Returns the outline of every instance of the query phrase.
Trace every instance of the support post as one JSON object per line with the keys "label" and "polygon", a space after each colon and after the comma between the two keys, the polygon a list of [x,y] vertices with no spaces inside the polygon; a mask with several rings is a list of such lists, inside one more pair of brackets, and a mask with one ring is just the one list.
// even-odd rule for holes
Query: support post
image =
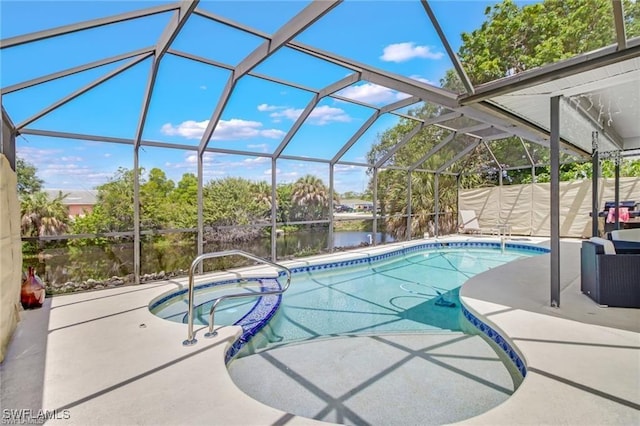
{"label": "support post", "polygon": [[277,211],[278,207],[277,202],[277,167],[277,162],[276,158],[272,158],[271,165],[271,261],[276,263],[277,259]]}
{"label": "support post", "polygon": [[372,244],[375,246],[377,243],[377,203],[378,181],[378,168],[374,167],[373,174],[373,214],[372,237]]}
{"label": "support post", "polygon": [[434,234],[435,238],[439,236],[439,201],[440,197],[439,190],[439,174],[436,173],[434,180],[434,205],[435,215]]}
{"label": "support post", "polygon": [[455,203],[456,207],[456,234],[459,229],[460,224],[459,221],[459,202],[460,182],[461,174],[456,175],[456,199]]}
{"label": "support post", "polygon": [[618,230],[620,229],[620,222],[619,218],[620,218],[619,212],[620,196],[620,164],[621,160],[620,151],[616,151],[614,159],[614,177],[615,175],[614,184],[614,190],[615,206],[616,210],[615,211],[615,229]]}
{"label": "support post", "polygon": [[[196,241],[197,249],[197,255],[199,256],[203,254],[204,244],[204,220],[203,213],[204,215],[203,201],[203,159],[204,151],[200,150],[199,149],[197,157],[197,176],[198,180],[197,197],[197,243]],[[203,273],[203,269],[202,262],[199,263],[198,270],[199,275]]]}
{"label": "support post", "polygon": [[140,250],[141,239],[140,228],[140,193],[139,170],[139,146],[134,146],[134,150],[133,155],[134,159],[133,170],[133,204],[134,238],[134,257],[133,261],[134,269],[134,284],[140,284],[140,266],[141,261]]}
{"label": "support post", "polygon": [[550,199],[550,232],[551,236],[550,247],[551,251],[550,260],[551,306],[560,308],[560,240],[559,242],[560,218],[559,200],[560,192],[559,186],[560,148],[560,96],[555,96],[550,99],[550,108],[551,112],[550,121],[551,125],[550,140],[550,164],[551,168]]}
{"label": "support post", "polygon": [[412,173],[409,169],[407,172],[408,179],[407,180],[407,190],[408,188],[407,195],[407,230],[406,237],[407,241],[411,241],[412,237]]}
{"label": "support post", "polygon": [[599,236],[598,223],[599,222],[598,215],[598,190],[599,168],[598,139],[598,132],[593,130],[592,135],[592,236]]}
{"label": "support post", "polygon": [[333,237],[334,229],[334,165],[335,164],[331,163],[329,173],[329,226],[328,241],[328,250],[333,253],[334,245]]}

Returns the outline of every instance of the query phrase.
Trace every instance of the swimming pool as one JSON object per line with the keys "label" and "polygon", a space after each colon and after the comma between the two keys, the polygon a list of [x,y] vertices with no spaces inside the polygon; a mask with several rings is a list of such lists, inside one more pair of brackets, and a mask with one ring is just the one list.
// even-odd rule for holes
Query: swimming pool
{"label": "swimming pool", "polygon": [[[224,301],[216,311],[216,324],[225,325],[235,324],[243,327],[243,334],[226,355],[229,361],[243,347],[242,355],[290,343],[332,336],[412,332],[436,333],[448,331],[460,331],[462,316],[473,323],[468,311],[462,311],[458,296],[460,286],[473,275],[515,260],[547,252],[544,248],[508,243],[503,251],[498,243],[474,243],[422,244],[368,257],[294,268],[291,286],[283,296],[268,296]],[[214,300],[224,294],[242,291],[258,293],[262,290],[280,288],[279,280],[272,278],[252,278],[247,280],[235,279],[208,283],[195,288],[195,324],[207,324],[209,309]],[[187,295],[184,289],[159,298],[150,304],[150,311],[164,319],[187,323]]]}

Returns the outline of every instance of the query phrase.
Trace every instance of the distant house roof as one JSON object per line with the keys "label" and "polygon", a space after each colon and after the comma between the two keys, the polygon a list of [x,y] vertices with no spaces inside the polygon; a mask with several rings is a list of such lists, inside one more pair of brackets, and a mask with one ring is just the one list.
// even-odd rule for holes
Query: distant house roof
{"label": "distant house roof", "polygon": [[97,197],[97,190],[73,189],[46,189],[44,190],[47,195],[49,199],[53,199],[58,196],[61,191],[63,195],[67,194],[63,200],[63,204],[68,205],[95,205]]}

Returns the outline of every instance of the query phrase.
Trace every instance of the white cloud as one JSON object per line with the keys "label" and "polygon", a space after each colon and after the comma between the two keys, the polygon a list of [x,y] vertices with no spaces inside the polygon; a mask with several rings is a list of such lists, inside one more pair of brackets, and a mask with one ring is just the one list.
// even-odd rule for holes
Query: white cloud
{"label": "white cloud", "polygon": [[188,120],[174,127],[171,123],[164,124],[161,128],[161,132],[166,135],[172,136],[177,135],[184,137],[188,139],[200,139],[202,136],[208,124],[209,120],[198,122],[192,120]]}
{"label": "white cloud", "polygon": [[261,131],[262,136],[272,139],[279,139],[283,138],[286,133],[284,131],[277,129],[269,129]]}
{"label": "white cloud", "polygon": [[267,152],[269,147],[267,144],[248,144],[247,147],[249,149],[256,149],[261,152]]}
{"label": "white cloud", "polygon": [[272,105],[269,105],[265,103],[262,104],[258,105],[257,110],[263,112],[270,111],[274,111],[276,110],[286,108],[284,107]]}
{"label": "white cloud", "polygon": [[272,160],[268,157],[252,157],[244,160],[244,163],[247,164],[256,164],[267,163],[271,161]]}
{"label": "white cloud", "polygon": [[386,87],[371,83],[362,84],[350,86],[338,92],[337,94],[347,98],[367,103],[378,104],[389,103],[409,97],[410,95],[393,90]]}
{"label": "white cloud", "polygon": [[106,158],[109,158],[113,155],[110,153],[105,153],[103,156]]}
{"label": "white cloud", "polygon": [[270,117],[277,121],[281,118],[285,118],[294,121],[298,118],[303,111],[303,109],[285,108],[278,112],[271,112]]}
{"label": "white cloud", "polygon": [[414,58],[436,59],[440,59],[445,55],[441,52],[433,52],[429,46],[416,46],[414,42],[405,42],[403,43],[397,43],[386,46],[383,50],[383,54],[380,59],[387,62],[394,62],[398,63],[407,61]]}
{"label": "white cloud", "polygon": [[207,86],[206,85],[202,85],[198,87],[202,90],[207,90]]}
{"label": "white cloud", "polygon": [[[351,117],[342,109],[324,105],[315,108],[310,114],[308,118],[309,124],[320,125],[324,125],[333,122],[351,122]],[[304,110],[301,108],[294,108],[283,106],[260,104],[257,110],[264,112],[271,112],[269,115],[274,122],[280,122],[283,118],[293,121],[297,120]],[[278,139],[284,135],[284,131],[282,134],[277,134]],[[274,139],[276,138],[276,134],[272,134]]]}
{"label": "white cloud", "polygon": [[60,156],[60,161],[67,162],[81,162],[85,160],[81,157],[75,156],[62,156],[61,158]]}
{"label": "white cloud", "polygon": [[435,85],[437,86],[437,84],[419,75],[411,75],[410,78],[424,83],[426,84]]}
{"label": "white cloud", "polygon": [[339,108],[331,107],[327,105],[323,105],[315,108],[310,114],[309,119],[311,124],[323,125],[332,122],[350,122],[351,118],[345,111]]}
{"label": "white cloud", "polygon": [[[284,135],[283,131],[276,129],[260,129],[263,125],[261,122],[238,119],[231,119],[229,120],[220,120],[212,136],[212,140],[233,140],[248,139],[258,137],[264,137],[274,139],[280,138]],[[170,136],[177,135],[189,139],[201,139],[209,123],[209,120],[200,121],[188,120],[176,126],[170,123],[164,124],[161,128],[162,133]]]}
{"label": "white cloud", "polygon": [[363,167],[359,167],[352,165],[341,165],[339,164],[334,167],[334,172],[338,174],[347,174],[357,172],[361,172],[366,169]]}
{"label": "white cloud", "polygon": [[[206,152],[203,155],[203,165],[210,165],[214,162],[214,157],[221,156],[225,154]],[[198,158],[198,154],[188,150],[185,154],[185,162],[189,164],[197,164]]]}

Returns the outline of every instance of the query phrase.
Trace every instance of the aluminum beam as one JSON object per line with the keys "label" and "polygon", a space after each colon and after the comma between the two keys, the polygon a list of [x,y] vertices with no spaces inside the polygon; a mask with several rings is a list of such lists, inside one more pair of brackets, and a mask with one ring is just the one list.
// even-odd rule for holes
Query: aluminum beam
{"label": "aluminum beam", "polygon": [[335,192],[334,185],[334,164],[332,163],[329,168],[329,215],[330,221],[329,221],[328,244],[328,250],[333,253],[334,247],[334,213],[334,196]]}
{"label": "aluminum beam", "polygon": [[96,68],[126,59],[153,52],[154,47],[147,47],[144,48],[118,55],[112,57],[71,68],[19,83],[0,89],[0,94],[4,95],[38,85],[44,83],[68,76]]}
{"label": "aluminum beam", "polygon": [[329,0],[325,1],[315,1],[306,7],[283,26],[268,40],[264,42],[236,66],[225,87],[218,103],[211,117],[201,140],[199,148],[202,152],[206,147],[221,117],[223,111],[238,80],[296,36],[339,4],[343,0]]}
{"label": "aluminum beam", "polygon": [[331,164],[334,164],[342,158],[346,152],[350,149],[381,115],[380,111],[375,111],[367,120],[356,132],[339,151],[331,160]]}
{"label": "aluminum beam", "polygon": [[616,156],[614,160],[614,192],[615,214],[615,229],[618,230],[620,229],[620,164],[621,158],[616,152]]}
{"label": "aluminum beam", "polygon": [[290,155],[281,155],[278,159],[289,160],[300,161],[313,162],[325,164],[330,164],[330,160],[311,157],[294,156]]}
{"label": "aluminum beam", "polygon": [[[197,243],[196,241],[197,249],[197,255],[199,256],[204,253],[204,193],[203,189],[204,185],[204,177],[203,173],[204,169],[203,164],[203,157],[204,153],[199,151],[197,154]],[[202,262],[200,264],[198,272],[202,274],[203,270]]]}
{"label": "aluminum beam", "polygon": [[[494,127],[509,133],[514,136],[518,136],[535,143],[548,147],[549,132],[539,126],[529,122],[513,114],[487,102],[482,102],[472,106],[464,106],[456,110],[467,116],[481,122],[490,123]],[[570,151],[572,154],[586,158],[591,155],[580,148],[561,139],[561,150]]]}
{"label": "aluminum beam", "polygon": [[412,237],[412,172],[407,170],[407,228],[406,237],[407,241],[411,241]]}
{"label": "aluminum beam", "polygon": [[[93,141],[131,145],[135,144],[133,139],[120,138],[85,134],[72,133],[35,129],[26,128],[19,133],[41,136],[90,141]],[[145,146],[161,148],[176,149],[190,151],[199,151],[197,146],[146,140],[142,140],[140,145]],[[271,158],[271,154],[267,153],[245,151],[211,147],[207,147],[204,152],[218,153],[236,155]],[[319,159],[320,162],[328,163],[328,160],[323,160]],[[308,159],[308,161],[314,161],[314,159]]]}
{"label": "aluminum beam", "polygon": [[486,141],[487,140],[483,140],[483,143],[485,147],[489,153],[492,159],[495,163],[498,168],[502,170],[502,166],[500,162],[498,161],[493,152]]}
{"label": "aluminum beam", "polygon": [[181,0],[179,9],[175,11],[170,21],[165,28],[158,41],[155,47],[153,62],[149,74],[146,87],[139,119],[135,135],[135,146],[138,147],[143,133],[149,107],[153,93],[160,63],[164,55],[183,27],[191,14],[198,4],[200,0]]}
{"label": "aluminum beam", "polygon": [[236,68],[236,74],[240,76],[244,75],[258,65],[268,57],[303,31],[343,1],[341,0],[326,0],[324,1],[314,1],[287,22],[284,27],[274,33],[270,40],[264,42],[244,59]]}
{"label": "aluminum beam", "polygon": [[324,88],[314,96],[297,119],[274,152],[272,157],[278,158],[286,147],[315,108],[321,99],[347,87],[356,82],[359,81],[359,73],[354,73]]}
{"label": "aluminum beam", "polygon": [[23,35],[0,40],[0,49],[3,49],[54,37],[89,29],[117,23],[175,10],[181,6],[177,3],[171,3],[157,6],[97,19],[85,21],[81,22]]}
{"label": "aluminum beam", "polygon": [[560,149],[560,96],[555,96],[550,99],[550,119],[551,127],[550,150],[550,214],[550,247],[551,251],[550,256],[550,280],[551,286],[550,290],[551,296],[550,306],[560,308],[560,209],[559,205],[560,199],[560,163],[559,159]]}
{"label": "aluminum beam", "polygon": [[592,206],[592,237],[599,237],[599,221],[598,217],[599,207],[598,203],[599,195],[599,147],[598,132],[593,130],[592,135]]}
{"label": "aluminum beam", "polygon": [[435,237],[439,237],[439,204],[440,198],[439,179],[439,175],[437,172],[434,177],[434,208],[435,214],[434,231]]}
{"label": "aluminum beam", "polygon": [[[247,75],[257,78],[311,93],[319,94],[323,89],[320,90],[278,78],[250,71]],[[167,53],[216,67],[231,71],[235,68],[230,65],[200,56],[170,48]],[[374,105],[339,95],[334,92],[325,96],[338,100],[376,110],[381,109]],[[394,109],[398,109],[421,101],[416,97],[410,97],[387,106],[396,105]],[[400,117],[416,121],[422,122],[422,119],[404,114],[398,113],[392,110],[384,111]]]}
{"label": "aluminum beam", "polygon": [[389,113],[394,111],[414,104],[420,102],[420,98],[413,96],[396,101],[381,108],[380,109],[381,114]]}
{"label": "aluminum beam", "polygon": [[140,284],[141,258],[141,240],[140,195],[140,187],[139,164],[139,147],[134,145],[133,154],[133,188],[134,192],[133,197],[133,222],[134,227],[133,231],[134,243],[134,257],[133,261],[134,269],[134,284]]}
{"label": "aluminum beam", "polygon": [[271,261],[276,263],[277,259],[277,207],[277,163],[276,158],[272,158],[271,161]]}
{"label": "aluminum beam", "polygon": [[217,61],[197,55],[174,49],[170,47],[166,53],[176,56],[191,60],[208,65],[232,71],[234,67],[230,65]]}
{"label": "aluminum beam", "polygon": [[378,168],[374,167],[373,172],[373,209],[372,236],[372,240],[373,246],[377,246],[377,225],[378,215],[377,211],[378,203]]}
{"label": "aluminum beam", "polygon": [[626,35],[624,14],[623,5],[621,0],[612,0],[613,13],[614,19],[614,23],[616,34],[616,38],[618,50],[623,50],[627,48],[627,39]]}
{"label": "aluminum beam", "polygon": [[461,158],[466,155],[477,147],[481,142],[481,140],[477,140],[457,153],[456,155],[441,166],[436,171],[437,175],[441,173]]}
{"label": "aluminum beam", "polygon": [[482,136],[483,141],[488,142],[494,141],[497,140],[505,139],[509,137],[513,137],[513,134],[504,132],[506,133],[502,133],[494,135],[483,137]]}
{"label": "aluminum beam", "polygon": [[452,132],[447,136],[435,146],[433,147],[425,154],[415,163],[411,166],[409,168],[410,171],[414,171],[429,158],[440,150],[454,139],[456,135],[456,132]]}
{"label": "aluminum beam", "polygon": [[232,20],[209,11],[198,8],[193,13],[202,17],[224,25],[234,29],[240,30],[246,33],[268,40],[271,36],[269,34],[264,32]]}
{"label": "aluminum beam", "polygon": [[426,0],[421,0],[422,5],[438,35],[458,75],[468,94],[473,94],[475,90],[458,57],[451,47],[435,15]]}
{"label": "aluminum beam", "polygon": [[426,126],[431,125],[461,117],[463,115],[457,112],[445,114],[428,120],[416,126],[400,141],[389,150],[375,165],[375,167],[380,167],[387,161],[403,146],[407,143],[421,130]]}
{"label": "aluminum beam", "polygon": [[367,163],[363,163],[347,161],[339,161],[335,164],[338,165],[344,165],[351,166],[364,167],[369,168],[374,167],[374,164]]}
{"label": "aluminum beam", "polygon": [[531,166],[532,168],[534,165],[534,161],[527,148],[522,138],[519,138],[519,139],[524,150]]}
{"label": "aluminum beam", "polygon": [[457,135],[463,135],[467,133],[487,128],[490,125],[484,124],[479,124],[454,131],[450,134],[443,140],[435,146],[428,152],[417,162],[410,166],[410,170],[415,170],[422,164],[432,156],[442,149],[446,145],[452,141]]}
{"label": "aluminum beam", "polygon": [[151,53],[147,53],[139,56],[118,68],[86,85],[67,96],[59,100],[53,104],[28,118],[16,127],[18,131],[47,114],[62,106],[67,103],[97,86],[103,83],[129,69],[151,56]]}
{"label": "aluminum beam", "polygon": [[362,72],[362,79],[385,87],[417,97],[423,100],[431,102],[448,108],[453,109],[459,106],[457,99],[458,95],[450,91],[399,75],[387,72],[347,58],[343,57],[297,42],[291,42],[287,45],[297,50],[332,63]]}

